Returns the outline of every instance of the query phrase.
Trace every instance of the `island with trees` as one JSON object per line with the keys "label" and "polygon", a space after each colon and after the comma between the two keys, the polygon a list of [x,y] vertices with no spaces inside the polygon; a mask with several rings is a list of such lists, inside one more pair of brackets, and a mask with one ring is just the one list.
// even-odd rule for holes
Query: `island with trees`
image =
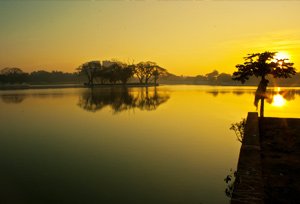
{"label": "island with trees", "polygon": [[160,76],[167,74],[167,70],[159,66],[154,62],[146,61],[148,62],[141,62],[137,64],[130,64],[115,60],[112,61],[93,61],[87,62],[81,65],[77,69],[78,73],[83,75],[87,77],[88,82],[84,84],[90,87],[93,87],[97,85],[106,85],[104,84],[114,85],[118,84],[127,85],[130,79],[134,78],[138,79],[139,83],[130,82],[134,85],[142,85],[146,86],[153,85],[157,85],[157,81]]}

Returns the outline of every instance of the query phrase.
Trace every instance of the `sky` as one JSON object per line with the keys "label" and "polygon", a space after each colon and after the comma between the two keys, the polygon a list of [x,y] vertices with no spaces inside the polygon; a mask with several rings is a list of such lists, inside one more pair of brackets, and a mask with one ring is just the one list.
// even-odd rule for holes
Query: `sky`
{"label": "sky", "polygon": [[9,67],[18,67],[27,72],[38,70],[58,70],[72,73],[78,66],[87,61],[116,59],[127,62],[153,61],[165,68],[170,72],[179,75],[196,75],[208,73],[216,69],[220,72],[231,73],[235,71],[235,65],[243,62],[243,57],[250,53],[269,51],[285,52],[300,72],[300,1],[260,0],[200,0],[196,1],[190,0],[173,1],[169,0],[114,0],[110,1],[100,0],[25,0],[21,1],[13,0],[1,0],[0,5],[0,68]]}

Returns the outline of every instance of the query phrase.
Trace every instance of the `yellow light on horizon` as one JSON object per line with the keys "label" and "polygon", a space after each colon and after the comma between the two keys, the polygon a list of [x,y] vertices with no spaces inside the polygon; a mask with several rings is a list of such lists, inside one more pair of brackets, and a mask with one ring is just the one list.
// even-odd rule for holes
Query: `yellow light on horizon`
{"label": "yellow light on horizon", "polygon": [[286,101],[283,97],[282,95],[278,94],[277,94],[273,96],[273,100],[272,105],[277,107],[281,107],[285,105]]}

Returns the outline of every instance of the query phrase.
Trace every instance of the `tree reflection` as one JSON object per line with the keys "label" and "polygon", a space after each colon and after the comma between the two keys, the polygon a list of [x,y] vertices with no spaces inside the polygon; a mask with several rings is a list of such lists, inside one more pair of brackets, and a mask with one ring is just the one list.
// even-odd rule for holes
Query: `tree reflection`
{"label": "tree reflection", "polygon": [[295,100],[295,96],[298,95],[300,95],[300,90],[296,89],[281,90],[279,87],[276,91],[276,89],[271,90],[267,92],[267,99],[270,99],[266,101],[269,103],[272,103],[273,102],[272,98],[273,99],[275,95],[280,94],[285,100],[290,101]]}
{"label": "tree reflection", "polygon": [[105,88],[88,89],[82,93],[79,99],[78,105],[82,108],[87,111],[94,112],[98,111],[106,107],[110,107],[113,111],[115,113],[137,108],[141,110],[145,110],[149,111],[157,109],[158,106],[165,102],[170,98],[169,94],[165,93],[158,93],[156,88],[150,91],[147,87],[139,88],[137,92],[135,91],[130,91],[124,87],[116,88],[118,87],[112,87],[103,89]]}
{"label": "tree reflection", "polygon": [[21,94],[10,94],[8,95],[1,95],[2,101],[6,103],[11,103],[15,104],[22,103],[23,101],[26,97],[25,95]]}
{"label": "tree reflection", "polygon": [[215,97],[217,97],[219,94],[219,90],[215,90],[211,91],[206,91],[206,93],[211,94]]}
{"label": "tree reflection", "polygon": [[[266,91],[264,95],[259,94],[258,95],[256,91],[254,102],[254,106],[255,105],[257,109],[260,100],[260,117],[263,117],[264,115],[264,104],[265,100],[268,104],[272,104],[275,106],[283,106],[285,103],[285,101],[289,101],[294,100],[296,95],[300,95],[300,90],[294,89],[281,90],[280,88],[276,88],[278,89],[274,89]],[[280,100],[282,101],[277,101]]]}
{"label": "tree reflection", "polygon": [[[270,95],[271,97],[274,95],[279,94],[283,96],[287,101],[294,100],[296,95],[300,95],[300,89],[287,89],[279,90],[278,92],[278,88],[274,88],[274,89],[267,90],[265,94],[265,98],[268,103],[270,103]],[[224,90],[214,89],[216,90],[212,90],[206,91],[207,94],[211,94],[216,97],[221,95],[222,94],[233,94],[239,96],[247,93],[248,94],[252,94],[254,93],[253,89],[247,89],[243,90],[243,89]]]}
{"label": "tree reflection", "polygon": [[246,93],[249,94],[254,94],[254,104],[257,109],[260,108],[260,116],[263,117],[264,115],[264,110],[265,102],[274,106],[282,106],[284,105],[286,101],[290,101],[295,100],[296,96],[300,94],[300,89],[286,89],[274,88],[267,90],[265,90],[265,84],[263,84],[259,86],[255,92],[254,91],[253,89],[229,89],[227,90],[217,89],[206,91],[207,94],[210,94],[214,96],[214,97],[218,97],[222,94],[233,94],[237,96],[240,96]]}
{"label": "tree reflection", "polygon": [[234,93],[232,94],[239,96],[244,94],[246,92],[242,90],[235,90],[231,92]]}
{"label": "tree reflection", "polygon": [[231,90],[229,89],[230,90],[214,89],[216,90],[210,90],[205,92],[212,95],[215,97],[219,96],[221,94],[233,94],[239,96],[240,96],[246,93],[252,93],[254,92],[250,90],[246,90],[240,89],[242,90],[236,89]]}

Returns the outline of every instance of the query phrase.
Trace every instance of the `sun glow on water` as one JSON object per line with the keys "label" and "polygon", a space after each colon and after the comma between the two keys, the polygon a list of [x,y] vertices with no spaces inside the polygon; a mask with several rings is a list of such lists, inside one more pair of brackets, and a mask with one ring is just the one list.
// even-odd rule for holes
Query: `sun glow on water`
{"label": "sun glow on water", "polygon": [[284,99],[282,95],[278,94],[277,94],[273,96],[273,100],[272,105],[277,107],[281,107],[285,105],[286,104],[286,100]]}

